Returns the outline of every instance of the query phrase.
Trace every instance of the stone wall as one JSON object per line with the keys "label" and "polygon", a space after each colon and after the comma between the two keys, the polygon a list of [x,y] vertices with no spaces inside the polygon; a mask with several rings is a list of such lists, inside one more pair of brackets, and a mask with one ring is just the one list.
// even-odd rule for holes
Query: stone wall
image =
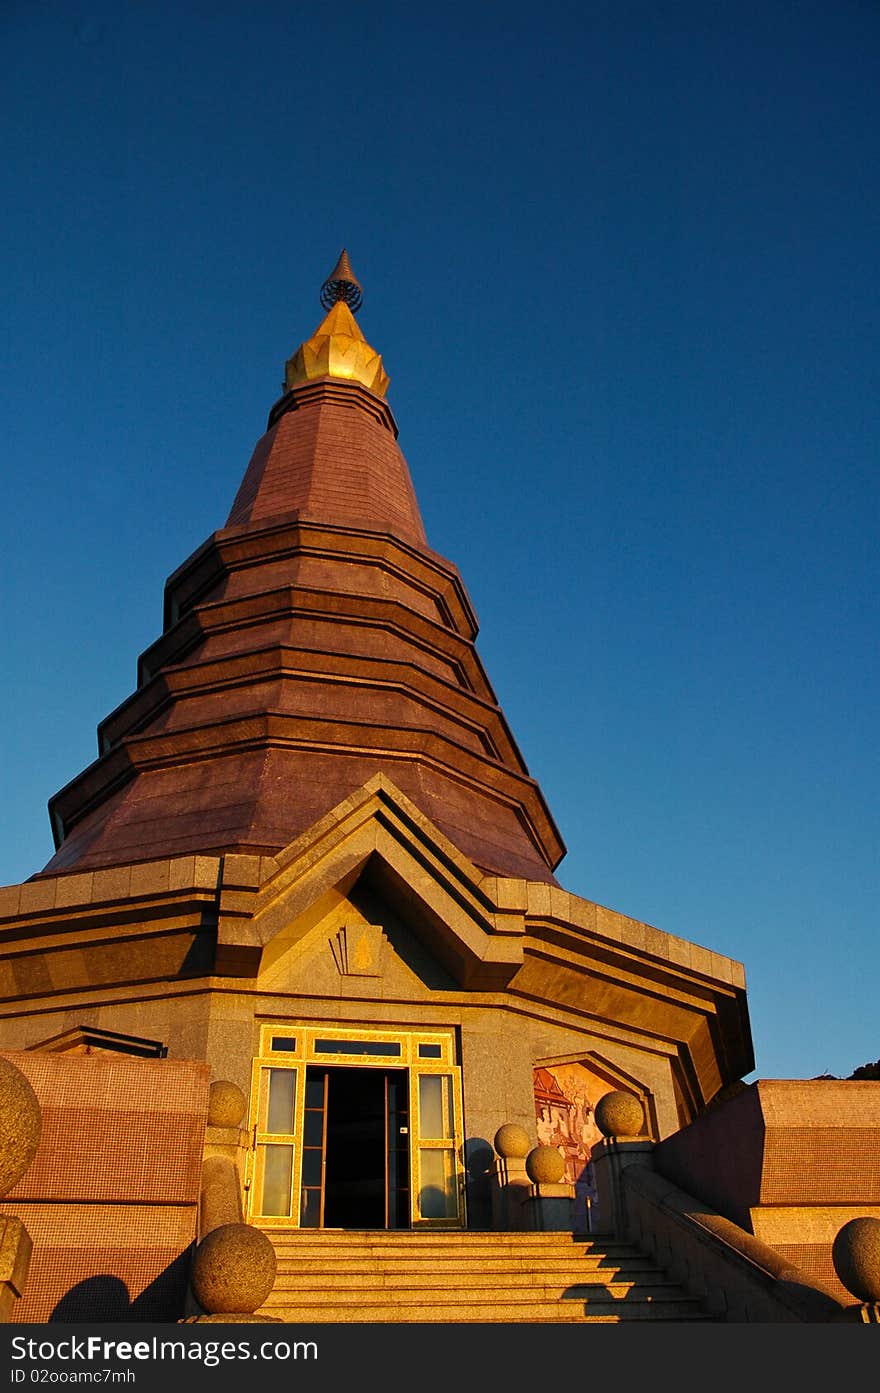
{"label": "stone wall", "polygon": [[202,1154],[211,1070],[205,1064],[187,1061],[3,1051],[31,1082],[41,1105],[42,1129],[38,1151],[28,1171],[0,1204],[0,1212],[17,1215],[25,1223],[34,1244],[26,1292],[14,1311],[17,1322],[145,1320],[176,1320],[183,1309],[192,1243],[196,1240]]}
{"label": "stone wall", "polygon": [[659,1173],[774,1249],[787,1260],[830,1287],[841,1300],[849,1299],[833,1268],[830,1248],[841,1226],[856,1216],[880,1216],[880,1083],[831,1080],[760,1080],[714,1107],[655,1147],[654,1164]]}

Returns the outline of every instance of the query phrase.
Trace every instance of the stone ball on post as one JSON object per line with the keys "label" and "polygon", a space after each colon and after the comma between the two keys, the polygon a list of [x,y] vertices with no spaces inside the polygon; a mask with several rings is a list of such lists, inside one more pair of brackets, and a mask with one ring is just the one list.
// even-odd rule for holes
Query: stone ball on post
{"label": "stone ball on post", "polygon": [[531,1140],[525,1128],[516,1124],[508,1123],[501,1126],[496,1132],[493,1143],[496,1153],[504,1160],[525,1158],[531,1147]]}
{"label": "stone ball on post", "polygon": [[545,1184],[557,1184],[562,1180],[565,1169],[565,1162],[563,1156],[555,1146],[540,1145],[529,1152],[526,1158],[525,1165],[526,1172],[530,1180],[536,1185]]}
{"label": "stone ball on post", "polygon": [[614,1090],[602,1096],[597,1103],[594,1112],[594,1122],[605,1138],[627,1137],[636,1137],[641,1133],[644,1120],[644,1110],[641,1101],[632,1094],[621,1090]]}
{"label": "stone ball on post", "polygon": [[199,1244],[194,1257],[191,1281],[193,1293],[203,1309],[211,1314],[251,1314],[266,1301],[274,1285],[276,1273],[276,1255],[272,1243],[263,1232],[247,1224],[234,1223],[221,1226],[209,1232]]}
{"label": "stone ball on post", "polygon": [[855,1218],[845,1223],[839,1231],[832,1245],[832,1263],[839,1279],[843,1285],[860,1303],[880,1303],[880,1219],[868,1216]]}
{"label": "stone ball on post", "polygon": [[215,1080],[210,1084],[207,1121],[210,1126],[225,1127],[239,1127],[243,1118],[247,1104],[244,1093],[239,1086],[229,1080]]}
{"label": "stone ball on post", "polygon": [[4,1058],[0,1058],[0,1196],[7,1194],[24,1175],[34,1158],[38,1147],[41,1130],[41,1112],[39,1102],[32,1086],[20,1069]]}

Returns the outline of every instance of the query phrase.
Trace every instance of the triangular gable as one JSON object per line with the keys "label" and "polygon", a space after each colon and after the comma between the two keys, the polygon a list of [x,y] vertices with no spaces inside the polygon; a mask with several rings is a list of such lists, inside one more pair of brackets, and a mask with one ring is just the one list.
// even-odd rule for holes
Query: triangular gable
{"label": "triangular gable", "polygon": [[[458,986],[476,990],[502,990],[523,962],[524,883],[485,876],[381,773],[329,813],[276,857],[261,860],[261,879],[247,914],[221,915],[218,931],[218,961],[222,963],[224,947],[239,970],[249,943],[253,965],[282,931],[289,946],[314,928],[314,908],[330,891],[345,895],[361,876],[402,918]],[[510,907],[497,903],[499,886],[503,886]]]}
{"label": "triangular gable", "polygon": [[388,999],[425,1001],[436,991],[459,991],[459,982],[449,973],[413,927],[410,915],[401,916],[381,893],[370,887],[369,865],[346,895],[337,889],[324,893],[314,905],[276,934],[263,948],[257,980],[260,991],[302,994],[333,999]]}

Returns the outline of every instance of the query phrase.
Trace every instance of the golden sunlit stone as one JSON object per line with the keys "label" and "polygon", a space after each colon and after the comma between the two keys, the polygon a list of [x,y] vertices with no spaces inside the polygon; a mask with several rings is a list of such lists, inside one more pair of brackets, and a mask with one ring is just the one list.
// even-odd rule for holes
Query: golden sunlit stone
{"label": "golden sunlit stone", "polygon": [[288,390],[308,381],[327,376],[360,383],[378,396],[385,397],[390,380],[383,367],[381,356],[367,343],[347,305],[339,300],[330,310],[311,338],[304,342],[286,364],[285,383]]}

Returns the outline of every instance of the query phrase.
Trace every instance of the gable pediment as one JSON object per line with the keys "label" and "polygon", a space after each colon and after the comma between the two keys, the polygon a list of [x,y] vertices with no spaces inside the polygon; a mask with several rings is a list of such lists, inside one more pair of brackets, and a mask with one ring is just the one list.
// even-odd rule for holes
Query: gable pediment
{"label": "gable pediment", "polygon": [[370,887],[369,876],[365,873],[346,894],[328,891],[303,916],[281,929],[263,949],[257,983],[261,990],[299,993],[336,999],[423,999],[435,991],[456,991],[460,985],[426,945],[410,922]]}
{"label": "gable pediment", "polygon": [[[522,964],[523,906],[499,907],[486,888],[498,882],[484,876],[381,774],[269,862],[253,901],[248,924],[219,922],[219,948],[223,946],[225,932],[239,940],[245,935],[259,952],[259,977],[268,981],[282,956],[288,969],[325,939],[326,962],[347,983],[381,975],[388,933],[398,941],[392,957],[417,980],[434,989],[502,990]],[[380,918],[372,920],[362,907],[369,902]],[[377,923],[384,932],[384,940],[371,930]]]}

